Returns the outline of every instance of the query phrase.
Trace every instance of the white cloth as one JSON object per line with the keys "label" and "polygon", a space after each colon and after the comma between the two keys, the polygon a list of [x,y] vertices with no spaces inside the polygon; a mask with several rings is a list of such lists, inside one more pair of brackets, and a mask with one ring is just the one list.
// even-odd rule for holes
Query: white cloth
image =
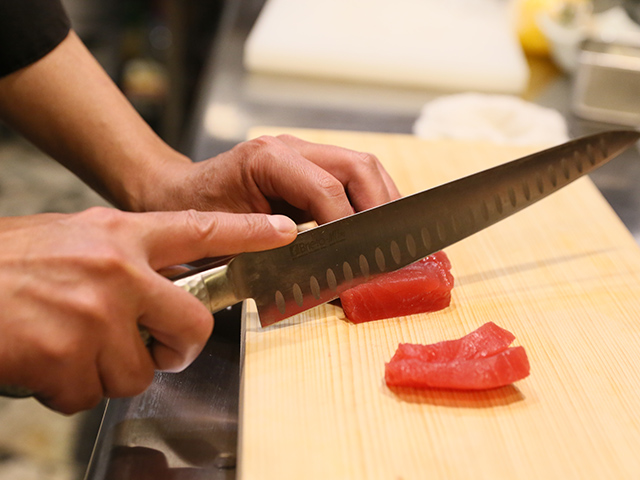
{"label": "white cloth", "polygon": [[566,122],[560,113],[555,110],[542,107],[513,96],[472,93],[464,93],[440,97],[426,104],[414,125],[414,134],[419,137],[429,139],[484,140],[500,144],[530,145],[543,144],[561,144],[569,139]]}

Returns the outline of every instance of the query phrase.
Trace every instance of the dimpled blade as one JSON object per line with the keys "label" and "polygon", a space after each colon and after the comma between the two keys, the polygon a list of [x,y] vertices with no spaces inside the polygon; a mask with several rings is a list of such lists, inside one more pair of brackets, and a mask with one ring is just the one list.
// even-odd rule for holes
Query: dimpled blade
{"label": "dimpled blade", "polygon": [[396,270],[459,241],[533,204],[601,166],[635,143],[640,137],[639,132],[629,130],[606,132],[582,138],[383,205],[301,233],[292,244],[271,251],[241,254],[229,266],[229,277],[239,298],[253,298],[256,302],[262,326],[267,326],[336,298],[345,290],[386,272]]}

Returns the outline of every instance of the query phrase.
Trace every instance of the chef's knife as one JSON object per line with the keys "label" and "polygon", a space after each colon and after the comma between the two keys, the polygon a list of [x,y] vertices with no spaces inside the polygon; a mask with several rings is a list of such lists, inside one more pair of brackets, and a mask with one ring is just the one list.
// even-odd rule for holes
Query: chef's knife
{"label": "chef's knife", "polygon": [[[227,264],[175,279],[174,283],[192,293],[213,313],[251,297],[256,302],[261,325],[266,327],[291,316],[337,298],[341,292],[382,274],[401,268],[486,228],[529,206],[606,163],[640,139],[640,133],[631,129],[601,133],[581,138],[400,199],[303,232],[290,245],[267,251],[243,253],[232,258]],[[8,389],[0,387],[0,392],[10,393]]]}
{"label": "chef's knife", "polygon": [[213,313],[247,298],[255,299],[262,327],[266,327],[291,316],[337,298],[344,291],[386,272],[396,270],[459,241],[527,207],[604,164],[635,143],[640,137],[636,130],[606,132],[584,137],[353,215],[300,233],[292,244],[272,250],[240,254],[225,265],[177,280],[176,284],[194,293]]}

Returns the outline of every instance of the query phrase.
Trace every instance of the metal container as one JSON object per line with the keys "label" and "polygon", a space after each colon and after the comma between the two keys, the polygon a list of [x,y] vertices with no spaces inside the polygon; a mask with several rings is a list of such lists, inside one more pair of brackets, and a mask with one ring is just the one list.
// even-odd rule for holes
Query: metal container
{"label": "metal container", "polygon": [[578,67],[575,76],[571,108],[574,114],[584,119],[621,125],[634,126],[640,126],[640,45],[623,44],[589,40],[584,43],[579,56]]}

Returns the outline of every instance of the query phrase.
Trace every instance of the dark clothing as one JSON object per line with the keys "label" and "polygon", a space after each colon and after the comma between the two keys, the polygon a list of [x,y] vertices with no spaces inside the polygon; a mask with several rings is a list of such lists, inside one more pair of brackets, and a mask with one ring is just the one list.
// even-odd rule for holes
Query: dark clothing
{"label": "dark clothing", "polygon": [[0,0],[0,77],[5,76],[35,62],[50,52],[68,35],[70,28],[70,22],[59,0]]}

